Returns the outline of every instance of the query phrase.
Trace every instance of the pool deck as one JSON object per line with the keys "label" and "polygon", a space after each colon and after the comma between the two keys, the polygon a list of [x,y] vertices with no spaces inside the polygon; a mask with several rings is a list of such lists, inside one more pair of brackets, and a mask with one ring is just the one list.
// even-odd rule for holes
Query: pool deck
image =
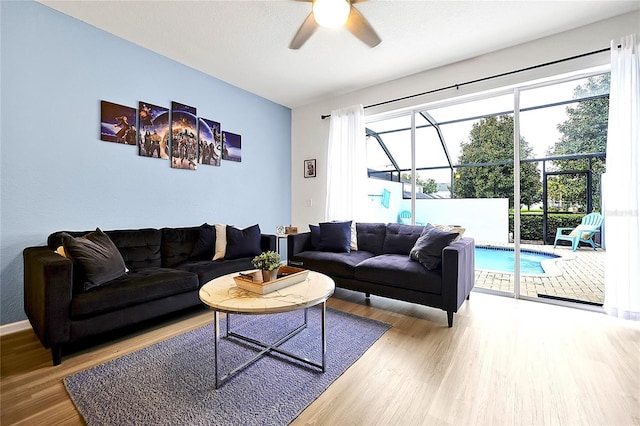
{"label": "pool deck", "polygon": [[[575,252],[571,251],[571,247],[567,245],[559,246],[554,249],[552,245],[521,244],[521,249],[554,254],[562,257],[558,259],[543,262],[544,275],[521,275],[521,294],[532,297],[537,297],[541,294],[602,304],[604,300],[604,280],[605,250],[599,247],[596,252],[590,247],[580,247]],[[514,286],[514,274],[508,273],[476,270],[475,277],[475,287],[507,292],[513,292]],[[476,246],[508,247],[513,248],[513,244],[482,241],[476,241]]]}

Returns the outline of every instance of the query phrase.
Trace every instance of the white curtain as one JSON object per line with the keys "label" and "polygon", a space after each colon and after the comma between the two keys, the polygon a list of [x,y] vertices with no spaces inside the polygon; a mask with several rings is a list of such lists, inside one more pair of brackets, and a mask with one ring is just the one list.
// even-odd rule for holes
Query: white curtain
{"label": "white curtain", "polygon": [[604,309],[608,314],[627,319],[640,320],[640,128],[638,124],[640,120],[640,47],[638,34],[623,37],[620,48],[617,41],[611,41],[611,81],[606,166],[607,170],[603,195],[606,257],[605,264],[605,292]]}
{"label": "white curtain", "polygon": [[328,145],[327,166],[327,190],[325,216],[325,220],[354,220],[358,215],[358,209],[365,205],[366,199],[366,193],[364,186],[367,177],[365,135],[364,112],[362,105],[357,105],[337,110],[331,111],[330,130]]}

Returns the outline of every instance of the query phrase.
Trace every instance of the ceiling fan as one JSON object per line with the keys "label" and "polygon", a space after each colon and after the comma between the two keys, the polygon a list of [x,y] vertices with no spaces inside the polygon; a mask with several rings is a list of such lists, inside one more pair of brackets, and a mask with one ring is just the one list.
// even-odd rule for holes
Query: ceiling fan
{"label": "ceiling fan", "polygon": [[328,27],[337,27],[344,26],[353,34],[362,41],[371,47],[375,47],[381,42],[380,38],[367,20],[353,5],[368,0],[295,0],[298,1],[312,2],[312,10],[296,33],[289,46],[290,49],[298,49],[306,42],[319,26]]}

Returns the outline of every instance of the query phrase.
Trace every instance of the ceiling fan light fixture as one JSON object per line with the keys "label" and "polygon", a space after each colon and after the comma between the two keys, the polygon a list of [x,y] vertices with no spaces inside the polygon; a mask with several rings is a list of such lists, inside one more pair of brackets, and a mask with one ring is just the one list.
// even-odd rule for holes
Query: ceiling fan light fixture
{"label": "ceiling fan light fixture", "polygon": [[312,8],[314,18],[319,26],[330,28],[335,28],[343,26],[347,20],[350,12],[350,2],[346,0],[314,0]]}

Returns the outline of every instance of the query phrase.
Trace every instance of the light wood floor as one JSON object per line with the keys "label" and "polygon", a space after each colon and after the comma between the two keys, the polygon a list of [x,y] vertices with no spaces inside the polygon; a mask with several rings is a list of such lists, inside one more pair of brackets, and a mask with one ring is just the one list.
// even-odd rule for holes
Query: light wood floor
{"label": "light wood floor", "polygon": [[[533,425],[545,424],[640,425],[640,324],[616,319],[602,314],[478,293],[474,292],[455,317],[453,329],[446,328],[446,315],[443,311],[372,296],[370,304],[366,304],[362,295],[339,289],[329,303],[330,307],[390,323],[393,327],[294,421],[294,425],[312,424],[333,425],[343,424],[416,425],[420,424],[465,425]],[[213,319],[211,312],[199,311],[176,320],[100,346],[66,355],[61,366],[52,367],[49,352],[44,349],[30,330],[2,337],[1,342],[1,425],[83,424],[61,383],[63,377],[208,323]]]}

